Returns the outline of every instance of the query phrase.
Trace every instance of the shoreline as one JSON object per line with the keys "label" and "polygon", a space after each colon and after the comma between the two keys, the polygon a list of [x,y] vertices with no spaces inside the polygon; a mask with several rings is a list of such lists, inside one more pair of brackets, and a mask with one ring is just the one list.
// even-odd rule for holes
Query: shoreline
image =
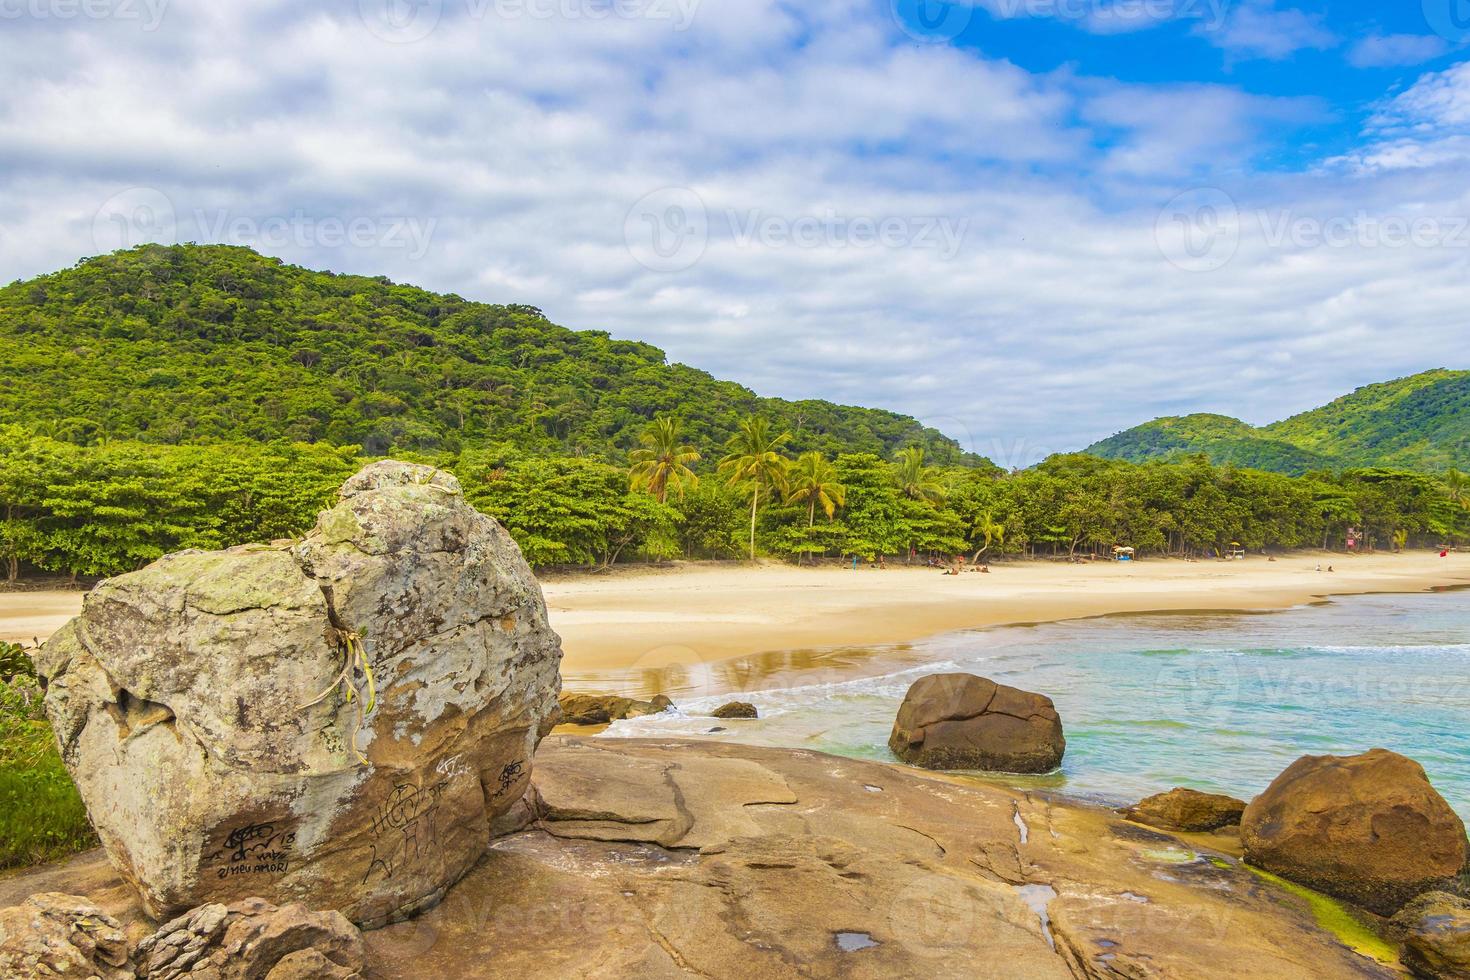
{"label": "shoreline", "polygon": [[[706,693],[718,693],[718,675],[738,670],[730,689],[745,685],[753,672],[775,683],[815,668],[860,674],[874,647],[892,647],[955,631],[1151,613],[1264,613],[1351,595],[1418,592],[1470,586],[1470,554],[1417,552],[1353,556],[1324,552],[1295,552],[1272,561],[1258,556],[1234,562],[1153,559],[1135,563],[1019,561],[994,564],[990,574],[943,575],[939,570],[895,564],[883,570],[760,564],[705,564],[635,568],[608,575],[553,574],[542,580],[552,627],[561,635],[565,654],[562,670],[568,690],[647,696],[686,688],[691,675],[716,675]],[[82,591],[0,590],[0,640],[20,642],[46,638],[80,609]]]}
{"label": "shoreline", "polygon": [[1470,586],[1470,556],[1455,554],[1441,560],[1436,552],[1350,556],[1325,552],[1297,552],[1271,561],[1259,557],[1233,562],[1156,559],[1133,564],[1105,562],[1075,565],[1040,561],[995,564],[990,574],[943,575],[939,571],[894,565],[885,570],[750,566],[634,572],[608,578],[556,579],[543,583],[552,620],[564,643],[563,675],[568,690],[643,696],[684,691],[698,674],[702,695],[747,687],[753,673],[774,686],[816,671],[829,680],[834,668],[850,676],[880,669],[886,661],[871,654],[874,647],[899,647],[945,633],[995,627],[1022,626],[1122,615],[1186,613],[1269,613],[1352,595],[1413,593]]}

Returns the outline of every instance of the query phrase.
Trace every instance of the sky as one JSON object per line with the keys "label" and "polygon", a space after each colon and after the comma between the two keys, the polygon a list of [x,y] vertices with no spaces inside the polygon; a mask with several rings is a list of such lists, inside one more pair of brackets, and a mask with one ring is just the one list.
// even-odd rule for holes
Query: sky
{"label": "sky", "polygon": [[1157,416],[1211,410],[1263,424],[1318,405],[1358,386],[1440,366],[1465,367],[1470,230],[1470,0],[1287,3],[1282,0],[472,0],[241,0],[0,0],[0,282],[29,277],[143,241],[235,242],[313,268],[376,275],[488,302],[534,304],[557,323],[655,343],[675,359],[772,395],[883,407],[913,415],[1006,466],[1023,466]]}

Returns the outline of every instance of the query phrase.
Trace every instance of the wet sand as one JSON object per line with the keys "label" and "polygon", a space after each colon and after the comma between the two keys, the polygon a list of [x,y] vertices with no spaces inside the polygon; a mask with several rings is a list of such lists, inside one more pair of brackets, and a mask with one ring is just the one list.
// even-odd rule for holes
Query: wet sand
{"label": "wet sand", "polygon": [[[605,575],[554,575],[543,582],[553,626],[563,637],[567,687],[635,692],[649,689],[662,671],[685,672],[740,658],[741,670],[775,677],[862,659],[844,649],[905,642],[958,629],[1148,611],[1278,610],[1328,596],[1375,592],[1415,592],[1437,587],[1470,584],[1470,554],[1410,553],[1351,557],[1338,554],[1300,553],[1270,561],[1259,556],[1236,562],[1156,560],[1127,563],[1066,564],[1040,561],[997,563],[990,574],[945,575],[936,570],[895,564],[886,569],[717,564],[628,569]],[[80,592],[0,592],[0,640],[44,639],[80,608]]]}
{"label": "wet sand", "polygon": [[564,639],[567,684],[595,680],[608,689],[647,689],[646,676],[667,668],[704,666],[739,658],[747,671],[780,673],[815,668],[831,669],[845,648],[901,643],[959,629],[1153,611],[1279,610],[1332,595],[1421,591],[1436,587],[1470,584],[1470,554],[1412,553],[1357,557],[1303,552],[1273,561],[1258,557],[1235,562],[1160,560],[1125,563],[1014,562],[993,564],[991,573],[947,576],[936,570],[893,565],[886,569],[708,566],[556,579],[544,583],[553,625]]}

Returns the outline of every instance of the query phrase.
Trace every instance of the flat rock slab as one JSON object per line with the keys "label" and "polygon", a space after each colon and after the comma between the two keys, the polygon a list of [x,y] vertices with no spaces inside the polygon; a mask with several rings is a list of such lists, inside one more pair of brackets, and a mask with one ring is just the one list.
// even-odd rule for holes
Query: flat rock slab
{"label": "flat rock slab", "polygon": [[1215,856],[1221,867],[1173,837],[1130,824],[1106,810],[1053,801],[980,782],[807,752],[700,742],[551,737],[538,751],[535,782],[542,796],[542,816],[526,830],[495,841],[489,856],[434,910],[417,920],[367,934],[371,964],[385,975],[515,976],[532,970],[549,975],[600,977],[1135,977],[1243,978],[1396,976],[1318,929],[1303,903],[1268,885],[1229,857]]}
{"label": "flat rock slab", "polygon": [[[369,974],[383,978],[561,976],[589,977],[1116,978],[1392,978],[1400,973],[1354,953],[1317,927],[1305,903],[1264,881],[1222,852],[1126,821],[1107,810],[1015,791],[973,779],[805,752],[698,741],[593,739],[552,736],[537,753],[534,781],[543,797],[523,829],[493,841],[485,858],[434,909],[415,919],[366,933]],[[123,902],[129,893],[99,880],[96,863],[82,860],[27,876],[51,889],[71,890],[68,878],[85,878],[93,888]],[[137,912],[93,898],[106,912],[127,923]],[[19,893],[24,880],[0,883]]]}

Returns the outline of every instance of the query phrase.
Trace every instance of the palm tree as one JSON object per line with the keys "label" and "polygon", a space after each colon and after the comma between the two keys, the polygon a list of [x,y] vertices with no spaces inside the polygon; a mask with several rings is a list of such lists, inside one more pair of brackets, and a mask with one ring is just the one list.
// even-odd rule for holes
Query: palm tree
{"label": "palm tree", "polygon": [[1462,507],[1470,508],[1470,476],[1454,467],[1447,472],[1445,481],[1448,500]]}
{"label": "palm tree", "polygon": [[987,512],[977,520],[974,526],[975,531],[983,537],[984,545],[975,553],[971,563],[978,562],[981,556],[991,547],[992,543],[998,543],[1003,551],[1005,538],[1005,526],[995,522],[991,513]]}
{"label": "palm tree", "polygon": [[819,505],[830,522],[837,507],[845,506],[845,486],[837,481],[835,468],[818,452],[812,451],[800,455],[788,475],[787,501],[794,503],[807,502],[809,512],[809,528],[814,526],[816,509]]}
{"label": "palm tree", "polygon": [[726,474],[730,486],[744,486],[751,493],[750,560],[755,561],[755,535],[757,515],[763,491],[768,489],[784,491],[786,487],[788,459],[779,451],[790,438],[790,432],[783,432],[775,436],[770,435],[768,422],[762,418],[751,416],[741,422],[737,433],[727,441],[728,454],[717,464],[719,472]]}
{"label": "palm tree", "polygon": [[903,493],[912,499],[935,503],[942,501],[946,495],[944,488],[940,482],[937,467],[925,465],[925,451],[922,447],[910,446],[901,451],[898,458],[898,482]]}
{"label": "palm tree", "polygon": [[698,479],[688,464],[698,461],[702,456],[692,445],[680,443],[680,423],[673,416],[654,419],[639,436],[644,447],[631,451],[630,483],[633,489],[645,489],[656,497],[661,504],[666,502],[670,486],[673,490],[682,501],[686,490],[697,486]]}

